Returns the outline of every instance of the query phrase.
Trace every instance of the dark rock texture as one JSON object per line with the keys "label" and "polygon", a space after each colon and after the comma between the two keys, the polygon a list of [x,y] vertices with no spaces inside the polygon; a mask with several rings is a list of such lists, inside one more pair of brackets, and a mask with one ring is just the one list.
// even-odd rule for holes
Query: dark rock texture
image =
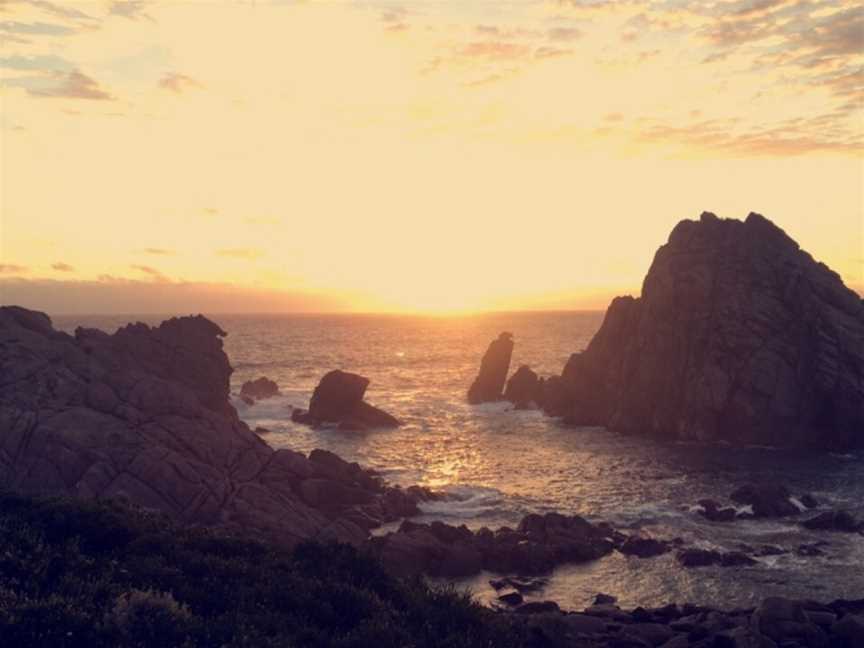
{"label": "dark rock texture", "polygon": [[823,530],[850,533],[864,532],[864,521],[859,520],[847,511],[827,511],[801,523],[806,529],[817,530]]}
{"label": "dark rock texture", "polygon": [[561,376],[566,397],[544,398],[545,410],[580,425],[603,425],[618,431],[704,441],[841,449],[864,446],[864,306],[858,295],[846,287],[835,272],[815,261],[779,228],[759,214],[750,214],[744,222],[703,214],[699,221],[681,221],[657,253],[645,279],[641,298],[619,297],[609,307],[602,326],[585,351],[570,357]]}
{"label": "dark rock texture", "polygon": [[368,528],[416,512],[416,502],[424,494],[387,487],[373,474],[332,455],[313,452],[310,457],[286,449],[274,451],[241,421],[229,401],[229,380],[232,369],[222,348],[223,330],[202,316],[171,319],[154,328],[139,323],[127,325],[111,335],[98,330],[78,328],[74,336],[55,331],[47,315],[12,306],[0,309],[0,488],[30,493],[59,494],[90,498],[124,498],[140,506],[162,511],[183,522],[217,526],[290,544],[306,538],[333,538],[357,544],[366,540]]}
{"label": "dark rock texture", "polygon": [[503,393],[511,359],[514,344],[512,333],[503,332],[490,344],[482,359],[480,370],[477,377],[468,390],[468,402],[472,404],[499,401],[503,398]]}
{"label": "dark rock texture", "polygon": [[[504,526],[494,532],[486,528],[473,532],[464,526],[456,527],[437,521],[425,525],[407,521],[403,522],[398,531],[372,539],[372,547],[389,569],[399,574],[427,573],[434,576],[459,577],[471,575],[485,569],[502,573],[537,574],[548,572],[556,565],[571,562],[585,562],[598,559],[612,552],[616,544],[614,534],[609,528],[593,525],[580,517],[551,513],[544,515],[532,514],[524,517],[516,530]],[[501,581],[501,587],[510,586],[517,590],[524,591],[511,580]]]}
{"label": "dark rock texture", "polygon": [[266,377],[260,377],[254,380],[245,382],[241,387],[240,394],[243,399],[261,400],[273,397],[279,395],[279,388],[276,382]]}
{"label": "dark rock texture", "polygon": [[338,423],[341,430],[364,430],[374,428],[393,428],[401,425],[400,421],[391,415],[367,403],[363,399],[370,379],[353,373],[335,370],[325,374],[314,391],[308,411],[296,410],[292,413],[292,421],[318,426],[324,423]]}
{"label": "dark rock texture", "polygon": [[527,409],[540,402],[542,386],[537,374],[526,365],[523,365],[515,372],[507,382],[503,397],[506,400],[511,402],[519,409]]}

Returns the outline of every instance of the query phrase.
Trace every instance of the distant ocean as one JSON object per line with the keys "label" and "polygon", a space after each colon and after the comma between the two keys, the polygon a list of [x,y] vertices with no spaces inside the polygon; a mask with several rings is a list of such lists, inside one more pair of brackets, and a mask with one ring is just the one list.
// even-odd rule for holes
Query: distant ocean
{"label": "distant ocean", "polygon": [[[600,312],[500,313],[461,317],[373,315],[220,315],[211,317],[229,333],[224,343],[234,369],[232,391],[236,393],[243,381],[265,375],[279,383],[283,396],[248,407],[235,398],[241,417],[251,425],[269,428],[268,443],[307,452],[316,447],[331,450],[345,458],[379,470],[390,481],[406,485],[417,483],[458,494],[459,500],[426,505],[422,521],[436,519],[473,528],[515,525],[525,513],[555,511],[609,521],[621,529],[642,529],[654,537],[680,537],[697,546],[735,550],[741,545],[773,544],[791,550],[790,554],[761,558],[757,567],[684,569],[671,554],[646,560],[614,554],[592,564],[561,567],[538,597],[556,600],[563,607],[584,608],[598,591],[614,594],[625,608],[685,601],[728,608],[776,595],[823,600],[864,596],[864,537],[802,531],[794,519],[721,524],[708,522],[689,509],[702,497],[725,501],[733,488],[748,482],[766,480],[786,484],[794,493],[811,492],[827,507],[846,508],[864,517],[864,456],[792,452],[763,448],[740,449],[674,443],[610,433],[601,428],[572,428],[532,411],[513,411],[506,403],[469,407],[464,397],[488,343],[502,331],[512,331],[516,343],[511,371],[526,363],[542,375],[559,373],[570,353],[583,349],[603,320]],[[321,375],[338,367],[372,379],[366,399],[406,422],[400,429],[364,433],[315,430],[290,422],[291,406],[304,407]],[[57,316],[54,325],[71,332],[78,324],[112,331],[131,320],[156,324],[165,318],[150,316]],[[486,574],[465,582],[482,600],[493,595]],[[801,557],[795,553],[798,545],[826,541],[823,556]]]}

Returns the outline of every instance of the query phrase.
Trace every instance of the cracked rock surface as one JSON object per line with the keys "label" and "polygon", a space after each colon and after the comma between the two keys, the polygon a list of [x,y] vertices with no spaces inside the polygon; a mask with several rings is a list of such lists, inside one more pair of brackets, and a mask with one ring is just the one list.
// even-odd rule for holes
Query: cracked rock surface
{"label": "cracked rock surface", "polygon": [[125,499],[137,505],[164,512],[183,522],[217,526],[290,545],[306,538],[335,539],[358,544],[366,540],[369,528],[417,513],[416,501],[422,494],[387,486],[374,473],[321,450],[308,456],[287,449],[273,450],[241,421],[229,401],[229,380],[232,370],[221,343],[225,332],[203,316],[173,318],[154,328],[140,323],[125,326],[113,334],[79,327],[73,336],[55,330],[47,315],[18,307],[0,307],[0,488],[29,493]]}

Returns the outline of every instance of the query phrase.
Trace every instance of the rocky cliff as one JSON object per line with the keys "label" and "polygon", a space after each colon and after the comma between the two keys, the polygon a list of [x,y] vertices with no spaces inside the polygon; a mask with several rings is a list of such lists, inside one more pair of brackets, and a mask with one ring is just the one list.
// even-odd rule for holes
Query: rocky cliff
{"label": "rocky cliff", "polygon": [[231,367],[222,347],[223,330],[202,316],[171,319],[154,328],[139,323],[125,326],[112,335],[96,330],[79,328],[73,336],[54,330],[48,316],[14,306],[0,308],[0,488],[32,493],[62,494],[87,498],[116,497],[166,513],[183,522],[220,526],[290,544],[305,538],[333,538],[355,543],[365,540],[369,528],[416,512],[416,494],[385,486],[375,475],[322,450],[308,456],[288,450],[274,451],[242,422],[228,400]]}
{"label": "rocky cliff", "polygon": [[602,326],[584,352],[572,355],[555,385],[557,393],[543,402],[548,411],[581,425],[597,424],[628,433],[645,433],[684,439],[838,449],[864,446],[864,304],[829,267],[817,262],[783,231],[761,215],[751,213],[744,222],[704,213],[698,221],[685,220],[675,227],[667,243],[658,250],[643,285],[641,298],[618,297],[610,306]]}

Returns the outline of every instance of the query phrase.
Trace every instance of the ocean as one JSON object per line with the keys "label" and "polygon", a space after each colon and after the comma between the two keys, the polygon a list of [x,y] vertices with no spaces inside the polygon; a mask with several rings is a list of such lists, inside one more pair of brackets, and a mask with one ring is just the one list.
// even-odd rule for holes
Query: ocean
{"label": "ocean", "polygon": [[[233,403],[249,426],[269,429],[264,438],[272,445],[306,452],[321,447],[381,472],[387,480],[402,485],[420,484],[454,494],[454,500],[425,504],[419,521],[440,520],[473,528],[515,526],[525,513],[556,511],[610,522],[622,530],[666,538],[681,537],[692,546],[736,550],[741,545],[774,545],[791,550],[788,554],[760,558],[755,567],[685,569],[670,554],[649,560],[615,554],[589,564],[564,566],[556,570],[543,590],[527,599],[554,599],[564,608],[580,609],[590,605],[597,592],[613,594],[625,608],[688,602],[726,608],[746,606],[773,595],[822,600],[864,597],[864,537],[803,530],[796,519],[739,521],[725,524],[708,522],[691,509],[699,499],[709,497],[725,503],[732,490],[745,483],[767,481],[785,484],[795,493],[811,492],[825,508],[844,508],[864,517],[864,456],[678,443],[613,433],[601,428],[569,427],[536,411],[516,411],[505,402],[470,407],[464,397],[489,342],[504,330],[514,333],[515,347],[511,371],[526,363],[543,376],[560,372],[570,354],[585,347],[602,322],[603,312],[520,312],[446,317],[383,315],[215,315],[210,317],[229,333],[224,346],[233,366],[232,394],[247,380],[265,375],[280,384],[281,396],[249,406],[235,398]],[[372,380],[365,399],[404,421],[402,428],[361,433],[309,428],[290,421],[291,407],[306,407],[314,387],[326,372],[336,368],[359,373]],[[158,324],[162,316],[55,316],[55,326],[71,333],[78,324],[112,331],[131,320]],[[455,583],[471,590],[483,602],[494,600],[489,573]],[[826,541],[821,556],[798,556],[799,545]]]}

